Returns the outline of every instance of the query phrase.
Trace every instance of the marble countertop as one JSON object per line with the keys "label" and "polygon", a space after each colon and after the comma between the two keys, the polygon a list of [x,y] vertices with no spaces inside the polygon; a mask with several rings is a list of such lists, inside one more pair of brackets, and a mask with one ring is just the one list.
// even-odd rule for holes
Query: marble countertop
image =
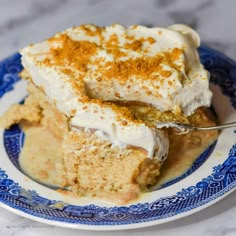
{"label": "marble countertop", "polygon": [[[108,0],[13,0],[0,0],[0,59],[1,59],[15,52],[20,48],[30,43],[39,41],[48,37],[57,32],[69,27],[85,23],[95,23],[99,25],[108,25],[114,23],[120,23],[125,25],[140,24],[151,26],[166,26],[176,23],[185,23],[196,29],[200,34],[202,41],[213,48],[217,49],[236,60],[236,30],[234,30],[236,21],[235,6],[236,8],[236,1],[232,0],[218,1],[220,0],[201,0],[197,1],[181,0]],[[105,232],[98,232],[84,231],[60,228],[55,226],[45,225],[16,215],[3,209],[0,209],[0,235],[24,236],[55,235],[59,236],[68,235],[66,236],[82,235],[86,236],[93,235],[144,235],[148,236],[155,235],[161,236],[166,235],[170,236],[174,235],[209,236],[231,236],[236,235],[236,191],[216,204],[198,213],[176,221],[157,226],[129,231]]]}

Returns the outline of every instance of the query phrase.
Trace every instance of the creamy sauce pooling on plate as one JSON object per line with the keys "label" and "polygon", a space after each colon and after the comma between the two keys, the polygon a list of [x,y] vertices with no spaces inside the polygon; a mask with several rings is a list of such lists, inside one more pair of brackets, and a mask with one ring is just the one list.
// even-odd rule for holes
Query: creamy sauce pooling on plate
{"label": "creamy sauce pooling on plate", "polygon": [[[25,128],[25,138],[24,147],[21,152],[19,162],[24,173],[36,181],[48,186],[57,187],[61,187],[57,174],[56,167],[57,163],[61,162],[63,157],[62,154],[61,144],[46,128],[38,126],[33,126]],[[191,167],[193,163],[206,148],[215,141],[218,135],[211,135],[210,137],[206,137],[204,144],[200,144],[198,139],[191,140],[192,143],[185,143],[188,141],[182,136],[174,136],[175,142],[170,142],[170,146],[169,155],[161,170],[161,174],[155,189],[167,182],[180,176],[184,173]]]}
{"label": "creamy sauce pooling on plate", "polygon": [[60,186],[58,179],[56,168],[57,163],[62,160],[62,151],[61,144],[46,128],[38,126],[25,128],[25,135],[24,147],[20,154],[19,162],[22,169],[24,173],[36,181],[49,186]]}

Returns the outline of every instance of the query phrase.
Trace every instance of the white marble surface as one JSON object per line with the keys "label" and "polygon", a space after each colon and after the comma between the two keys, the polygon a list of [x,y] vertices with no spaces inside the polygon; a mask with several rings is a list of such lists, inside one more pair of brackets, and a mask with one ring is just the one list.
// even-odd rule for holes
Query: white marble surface
{"label": "white marble surface", "polygon": [[[158,26],[166,26],[175,23],[185,23],[193,27],[199,32],[203,42],[223,52],[236,60],[236,32],[235,28],[236,20],[236,13],[235,15],[236,4],[236,0],[201,0],[197,1],[181,0],[87,0],[20,0],[0,0],[0,59],[16,51],[27,44],[41,40],[50,36],[54,33],[62,30],[73,25],[78,25],[84,23],[95,23],[101,25],[107,25],[117,22],[125,25],[140,24]],[[0,209],[0,235],[31,236],[38,236],[42,235],[46,236],[53,235],[62,236],[87,235],[156,235],[160,236],[164,235],[219,236],[225,235],[230,236],[236,235],[236,191],[223,200],[203,211],[177,221],[157,226],[141,229],[127,231],[111,232],[96,232],[65,229],[38,223],[13,214],[3,209]]]}

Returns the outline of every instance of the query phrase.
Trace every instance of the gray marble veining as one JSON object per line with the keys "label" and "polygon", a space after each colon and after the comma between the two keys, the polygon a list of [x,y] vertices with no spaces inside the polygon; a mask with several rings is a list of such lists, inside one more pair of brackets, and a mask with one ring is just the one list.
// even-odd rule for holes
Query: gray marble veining
{"label": "gray marble veining", "polygon": [[0,57],[2,58],[14,52],[20,48],[30,43],[38,41],[50,36],[55,32],[60,31],[73,25],[78,25],[84,23],[95,23],[99,25],[108,25],[117,22],[125,25],[138,24],[142,24],[150,26],[165,26],[176,23],[184,23],[189,25],[196,29],[200,34],[202,41],[211,46],[224,52],[231,57],[236,58],[236,48],[235,43],[236,31],[233,30],[236,14],[234,14],[235,1],[231,0],[222,1],[212,0],[202,0],[191,2],[187,0],[151,0],[147,1],[137,0],[119,1],[99,0],[91,0],[87,1],[83,0],[75,1],[77,0],[24,0],[19,2],[18,0],[1,0],[0,16],[0,45],[5,45],[1,48]]}
{"label": "gray marble veining", "polygon": [[[166,26],[176,23],[184,23],[189,25],[198,31],[204,43],[223,52],[234,59],[236,59],[236,31],[235,29],[236,17],[235,11],[236,7],[236,0],[201,0],[195,1],[181,0],[86,0],[8,0],[0,0],[0,59],[15,52],[20,48],[30,43],[42,40],[50,36],[54,33],[75,25],[86,23],[95,23],[99,25],[108,25],[114,23],[120,23],[125,25],[140,24],[151,26]],[[185,218],[158,226],[136,230],[115,232],[93,232],[68,229],[64,229],[35,222],[16,215],[3,209],[0,209],[0,235],[31,236],[48,235],[67,236],[90,235],[141,235],[156,235],[160,236],[165,235],[172,236],[176,235],[207,236],[231,236],[236,235],[236,193],[233,193],[215,205],[207,209]]]}

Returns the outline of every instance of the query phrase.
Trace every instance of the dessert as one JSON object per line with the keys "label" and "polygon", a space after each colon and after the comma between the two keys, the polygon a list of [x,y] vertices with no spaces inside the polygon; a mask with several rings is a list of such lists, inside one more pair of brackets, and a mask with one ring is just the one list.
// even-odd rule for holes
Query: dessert
{"label": "dessert", "polygon": [[20,51],[24,68],[21,76],[28,81],[28,90],[29,94],[23,105],[13,105],[1,120],[2,127],[8,127],[16,123],[21,123],[26,130],[32,125],[45,127],[62,146],[60,153],[60,160],[56,166],[58,176],[58,184],[67,188],[77,195],[102,195],[112,195],[126,202],[138,196],[139,192],[156,183],[160,173],[160,169],[168,154],[169,146],[168,128],[157,128],[157,122],[177,120],[183,122],[191,122],[191,116],[195,114],[207,117],[201,108],[210,106],[212,94],[209,89],[209,75],[200,62],[198,54],[196,50],[200,43],[199,37],[195,31],[184,25],[174,25],[167,28],[148,28],[141,26],[133,26],[126,28],[120,25],[113,25],[109,27],[100,27],[93,25],[82,25],[57,34],[45,41],[26,47]]}

